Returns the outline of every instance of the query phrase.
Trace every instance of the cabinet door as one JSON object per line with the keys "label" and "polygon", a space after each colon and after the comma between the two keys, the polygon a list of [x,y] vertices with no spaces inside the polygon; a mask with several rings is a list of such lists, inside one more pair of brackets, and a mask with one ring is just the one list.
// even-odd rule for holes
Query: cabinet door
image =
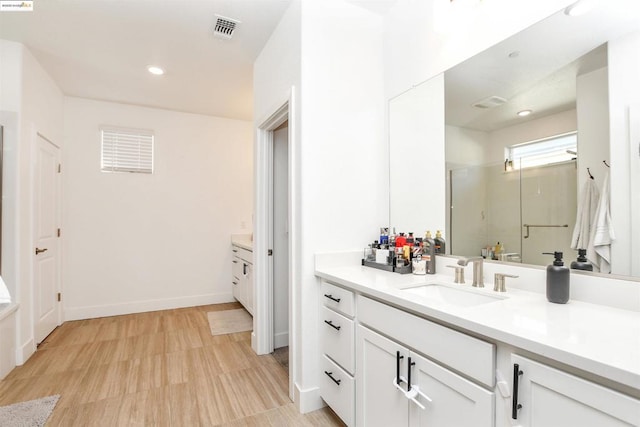
{"label": "cabinet door", "polygon": [[[364,427],[371,427],[408,426],[408,401],[404,394],[394,386],[398,359],[400,372],[406,374],[406,365],[409,352],[406,348],[360,325],[357,330],[357,351],[356,406],[357,410],[356,425]],[[401,384],[406,387],[405,383]]]}
{"label": "cabinet door", "polygon": [[[412,364],[411,381],[412,387],[417,387],[420,392],[415,400],[425,408],[423,409],[414,402],[410,400],[410,414],[411,426],[422,426],[490,427],[494,425],[494,394],[450,371],[412,352],[409,359]],[[422,394],[426,395],[431,401],[427,400]]]}
{"label": "cabinet door", "polygon": [[[516,410],[518,422],[524,427],[532,426],[539,427],[594,426],[602,427],[627,426],[640,426],[640,401],[583,379],[517,355],[512,355],[512,361],[522,373],[518,376],[518,399],[516,403],[522,405],[520,409]],[[516,390],[514,381],[514,396]]]}

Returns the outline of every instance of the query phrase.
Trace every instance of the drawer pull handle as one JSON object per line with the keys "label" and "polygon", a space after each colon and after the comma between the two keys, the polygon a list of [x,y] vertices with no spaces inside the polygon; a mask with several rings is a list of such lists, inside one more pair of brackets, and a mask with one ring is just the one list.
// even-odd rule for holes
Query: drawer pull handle
{"label": "drawer pull handle", "polygon": [[407,381],[408,385],[407,386],[407,390],[408,392],[412,390],[411,380],[411,376],[412,368],[415,364],[415,362],[412,362],[412,360],[410,356],[408,359],[408,372]]}
{"label": "drawer pull handle", "polygon": [[331,320],[324,320],[325,323],[335,329],[339,331],[341,328],[341,326],[334,325]]}
{"label": "drawer pull handle", "polygon": [[231,261],[235,264],[236,264],[239,262],[236,260]]}
{"label": "drawer pull handle", "polygon": [[246,277],[247,273],[247,264],[245,263],[243,263],[243,275],[245,275]]}
{"label": "drawer pull handle", "polygon": [[516,420],[518,415],[518,410],[522,408],[522,405],[518,403],[518,398],[519,376],[523,375],[523,371],[519,369],[519,365],[514,363],[513,368],[513,385],[512,408],[512,419]]}
{"label": "drawer pull handle", "polygon": [[397,385],[402,384],[400,383],[404,381],[401,379],[400,372],[400,361],[405,357],[400,355],[400,351],[397,351],[396,354],[396,383]]}
{"label": "drawer pull handle", "polygon": [[233,249],[231,250],[235,253],[239,252],[237,251],[239,250]]}
{"label": "drawer pull handle", "polygon": [[340,303],[341,299],[342,298],[335,298],[330,294],[324,294],[325,297],[337,303]]}
{"label": "drawer pull handle", "polygon": [[337,379],[333,377],[332,372],[326,371],[323,372],[333,381],[333,382],[339,386],[341,382],[341,379]]}

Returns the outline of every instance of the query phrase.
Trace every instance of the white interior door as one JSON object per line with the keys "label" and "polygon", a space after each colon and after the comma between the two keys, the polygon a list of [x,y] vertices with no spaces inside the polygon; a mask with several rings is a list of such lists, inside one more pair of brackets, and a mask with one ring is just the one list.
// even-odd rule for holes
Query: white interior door
{"label": "white interior door", "polygon": [[34,332],[36,343],[42,342],[60,323],[60,313],[58,297],[59,288],[59,243],[58,238],[59,216],[59,148],[38,134],[37,139],[37,150],[35,170],[34,207],[34,278]]}

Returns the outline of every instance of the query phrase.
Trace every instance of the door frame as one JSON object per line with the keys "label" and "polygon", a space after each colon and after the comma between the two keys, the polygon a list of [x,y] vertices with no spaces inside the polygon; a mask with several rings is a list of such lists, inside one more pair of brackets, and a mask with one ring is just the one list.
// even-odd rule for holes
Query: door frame
{"label": "door frame", "polygon": [[297,375],[295,360],[297,360],[296,342],[297,318],[293,303],[296,299],[295,279],[299,273],[297,266],[299,262],[299,220],[297,166],[296,160],[298,153],[296,134],[294,86],[288,92],[263,120],[257,121],[256,140],[254,147],[254,259],[254,287],[255,291],[254,322],[254,331],[252,335],[252,348],[258,354],[268,354],[274,351],[273,275],[273,258],[267,254],[272,247],[273,237],[272,207],[273,191],[273,131],[283,123],[288,120],[288,180],[289,184],[288,205],[289,220],[288,225],[288,271],[289,291],[288,300],[289,322],[289,397],[294,401],[294,386]]}
{"label": "door frame", "polygon": [[[31,295],[30,306],[32,323],[31,328],[32,337],[34,346],[38,345],[36,334],[37,313],[36,310],[36,284],[35,275],[36,261],[31,251],[36,247],[37,213],[36,208],[37,184],[36,179],[37,175],[36,171],[39,166],[37,162],[38,138],[41,138],[54,147],[57,151],[57,160],[59,165],[61,165],[62,151],[62,147],[51,140],[41,132],[34,130],[32,134],[32,158],[33,158],[31,170],[31,230],[30,237],[31,247],[29,248],[30,258],[30,271]],[[57,254],[56,267],[57,271],[56,278],[56,292],[61,294],[62,282],[61,268],[62,248],[60,236],[55,241]],[[56,219],[59,228],[62,222],[62,207],[61,176],[59,171],[56,183]],[[59,301],[56,307],[56,323],[58,327],[62,322],[62,305]]]}

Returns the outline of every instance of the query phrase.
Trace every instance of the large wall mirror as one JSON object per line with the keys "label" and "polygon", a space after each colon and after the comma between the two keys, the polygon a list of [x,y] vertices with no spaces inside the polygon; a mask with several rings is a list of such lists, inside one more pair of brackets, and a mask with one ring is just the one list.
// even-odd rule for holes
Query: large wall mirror
{"label": "large wall mirror", "polygon": [[[609,175],[611,223],[616,238],[611,246],[611,273],[640,277],[640,228],[636,224],[640,215],[640,166],[638,124],[640,101],[640,5],[630,0],[613,0],[599,3],[585,15],[572,16],[563,10],[392,100],[390,104],[390,222],[397,230],[423,233],[428,228],[445,227],[449,254],[465,256],[482,255],[502,261],[536,265],[548,265],[551,259],[541,253],[557,250],[564,251],[567,264],[578,255],[571,245],[582,192],[591,175],[600,197],[606,188],[605,181]],[[432,169],[443,178],[439,179],[442,209],[434,209],[434,204],[412,203],[411,182],[425,182],[429,197],[428,163],[439,159],[441,140],[445,140],[443,165]],[[435,157],[424,162],[414,181],[407,168],[402,168],[393,154],[412,152]],[[407,133],[408,124],[420,122],[411,118],[425,113],[423,128]],[[433,106],[439,90],[443,91],[444,105]],[[498,255],[484,249],[496,246],[501,250]],[[430,103],[424,103],[425,93],[432,94]]]}

